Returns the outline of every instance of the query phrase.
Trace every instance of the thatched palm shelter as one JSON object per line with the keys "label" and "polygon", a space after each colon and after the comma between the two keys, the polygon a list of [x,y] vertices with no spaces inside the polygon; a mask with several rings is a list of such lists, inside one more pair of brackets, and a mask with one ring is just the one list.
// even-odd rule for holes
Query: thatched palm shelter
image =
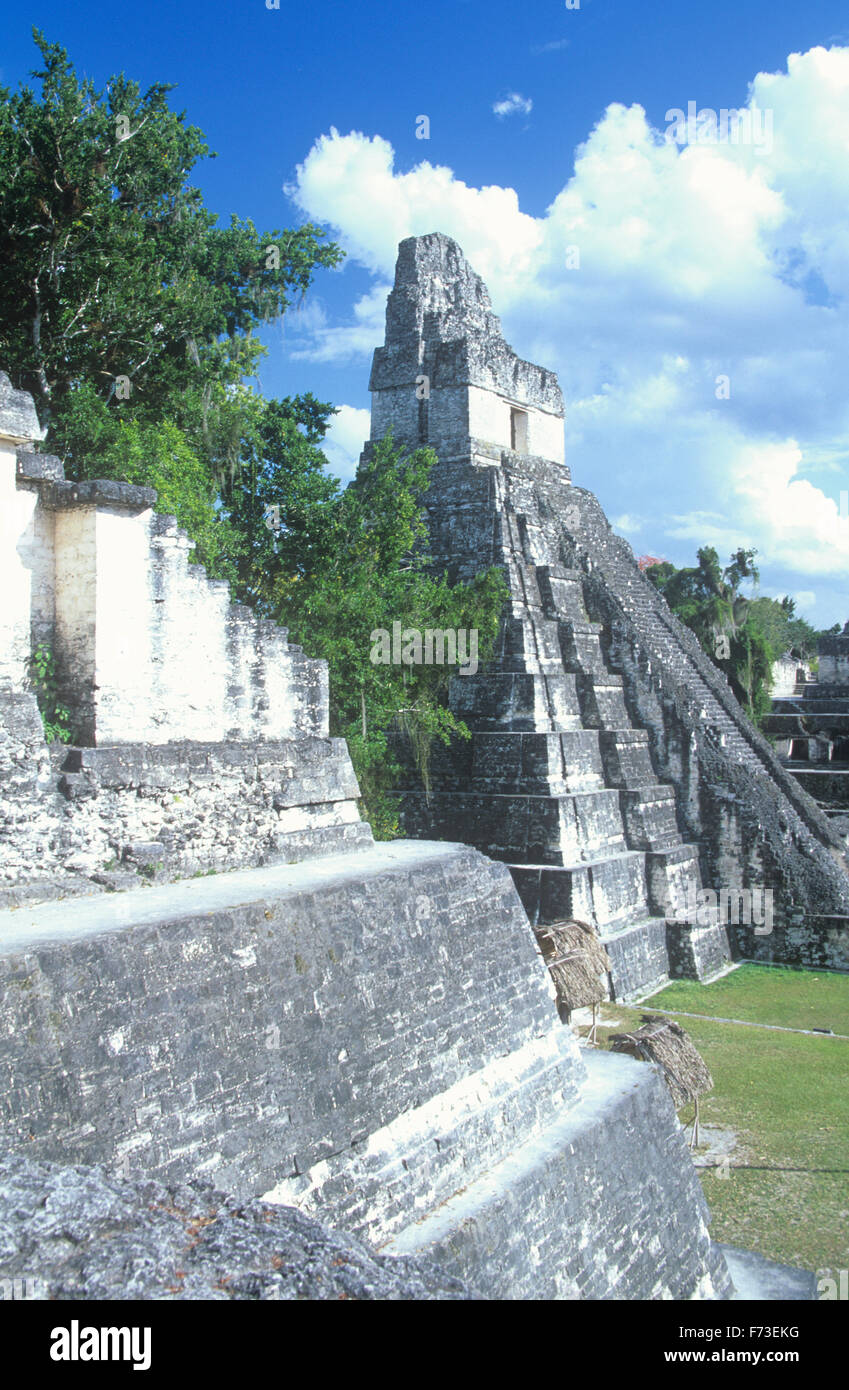
{"label": "thatched palm shelter", "polygon": [[535,934],[555,985],[560,1013],[568,1021],[573,1010],[591,1005],[593,1010],[592,1025],[588,1039],[589,1043],[595,1041],[597,1024],[596,1011],[598,1003],[608,997],[610,962],[607,952],[593,927],[583,922],[573,919],[536,928]]}
{"label": "thatched palm shelter", "polygon": [[692,1100],[695,1110],[691,1147],[697,1146],[699,1133],[699,1097],[713,1088],[713,1079],[704,1061],[684,1029],[674,1020],[643,1013],[640,1028],[631,1033],[610,1035],[611,1050],[625,1052],[641,1060],[647,1060],[659,1066],[663,1074],[676,1110]]}

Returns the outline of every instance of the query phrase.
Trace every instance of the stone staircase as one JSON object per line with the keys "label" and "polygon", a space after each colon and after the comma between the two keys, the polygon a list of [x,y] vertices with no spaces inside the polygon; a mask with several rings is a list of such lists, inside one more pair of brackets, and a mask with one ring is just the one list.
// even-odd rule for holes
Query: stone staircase
{"label": "stone staircase", "polygon": [[[722,673],[707,659],[694,634],[674,617],[660,594],[635,564],[631,547],[611,531],[594,494],[569,484],[568,478],[554,479],[550,470],[543,484],[547,506],[556,508],[561,516],[580,513],[575,526],[561,529],[569,534],[565,544],[574,564],[579,565],[585,578],[595,576],[615,599],[615,605],[632,634],[669,686],[676,686],[684,693],[699,722],[725,755],[758,775],[778,776],[784,793],[793,793],[793,784],[781,776],[781,767],[772,750],[747,720]],[[812,807],[800,798],[796,809],[810,815]],[[612,665],[616,668],[615,640],[611,644]]]}
{"label": "stone staircase", "polygon": [[[603,638],[608,664],[613,673],[636,667],[661,697],[670,697],[684,714],[691,729],[711,745],[720,759],[740,769],[759,783],[762,795],[775,799],[776,790],[813,837],[839,851],[843,847],[814,801],[787,770],[767,739],[755,729],[740,707],[723,674],[707,658],[694,634],[672,614],[662,597],[636,565],[630,545],[613,532],[594,493],[571,484],[568,471],[542,459],[529,459],[504,451],[501,458],[507,488],[520,494],[529,517],[535,518],[546,534],[546,543],[564,566],[580,571],[589,612],[603,620]],[[630,690],[628,704],[633,708],[636,692]]]}
{"label": "stone staircase", "polygon": [[714,731],[719,744],[728,755],[758,771],[763,771],[763,764],[751,745],[742,735],[737,725],[693,663],[689,653],[682,650],[679,639],[680,634],[671,630],[659,605],[662,600],[654,600],[648,592],[639,592],[626,588],[627,599],[624,605],[637,633],[654,649],[662,653],[666,671],[688,689],[692,701],[700,705],[702,722]]}
{"label": "stone staircase", "polygon": [[[406,832],[468,841],[492,857],[508,863],[529,917],[534,924],[574,917],[594,924],[611,956],[611,994],[620,999],[644,992],[673,974],[711,975],[731,959],[727,935],[716,921],[708,926],[685,922],[689,886],[701,887],[698,848],[685,842],[678,825],[674,787],[659,781],[652,764],[647,730],[636,727],[625,704],[622,675],[613,669],[601,645],[602,624],[590,622],[584,601],[582,570],[561,563],[562,539],[543,524],[540,512],[514,508],[507,469],[498,475],[507,482],[494,519],[494,554],[488,558],[505,569],[511,594],[496,653],[486,670],[451,681],[451,708],[473,731],[470,743],[433,756],[431,796],[409,785],[402,802]],[[449,557],[436,550],[436,567],[448,566]],[[463,466],[451,468],[455,486]],[[467,492],[480,494],[472,477]]]}

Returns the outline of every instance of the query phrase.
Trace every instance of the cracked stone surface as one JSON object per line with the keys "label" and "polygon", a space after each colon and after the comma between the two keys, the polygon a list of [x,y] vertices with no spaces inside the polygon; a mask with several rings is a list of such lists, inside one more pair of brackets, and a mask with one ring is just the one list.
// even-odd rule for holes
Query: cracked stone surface
{"label": "cracked stone surface", "polygon": [[0,1159],[0,1284],[36,1300],[89,1300],[466,1300],[478,1297],[459,1280],[443,1274],[428,1258],[378,1256],[362,1241],[330,1229],[293,1208],[267,1205],[257,1199],[239,1203],[199,1180],[177,1186],[110,1176],[102,1167],[35,1162],[21,1155]]}

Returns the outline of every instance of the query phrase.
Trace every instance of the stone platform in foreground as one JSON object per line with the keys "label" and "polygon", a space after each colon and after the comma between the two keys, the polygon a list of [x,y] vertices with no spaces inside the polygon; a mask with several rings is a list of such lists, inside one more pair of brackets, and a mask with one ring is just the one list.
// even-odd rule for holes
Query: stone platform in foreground
{"label": "stone platform in foreground", "polygon": [[818,1297],[816,1275],[810,1271],[773,1262],[758,1253],[720,1244],[720,1248],[734,1281],[733,1301],[816,1301]]}
{"label": "stone platform in foreground", "polygon": [[[458,1194],[382,1247],[382,1253],[431,1256],[445,1272],[456,1272],[475,1264],[480,1291],[492,1299],[506,1296],[542,1299],[631,1298],[634,1286],[642,1289],[641,1298],[716,1298],[718,1288],[727,1287],[724,1262],[703,1228],[694,1245],[687,1147],[663,1081],[654,1069],[623,1056],[584,1052],[587,1080],[577,1103]],[[662,1191],[666,1220],[658,1223],[658,1196]],[[618,1182],[627,1155],[628,1186]],[[524,1249],[532,1242],[532,1259],[529,1264]],[[563,1228],[572,1233],[564,1249]]]}
{"label": "stone platform in foreground", "polygon": [[[451,1274],[492,1297],[723,1298],[732,1292],[725,1264],[708,1237],[707,1211],[668,1096],[655,1073],[620,1058],[585,1055],[557,1016],[552,990],[508,869],[464,846],[402,841],[310,862],[224,874],[138,891],[0,912],[0,1147],[39,1162],[103,1164],[110,1173],[177,1184],[201,1177],[241,1200],[265,1196],[391,1251],[423,1222],[437,1223]],[[467,1221],[469,1201],[478,1203],[474,1238]]]}

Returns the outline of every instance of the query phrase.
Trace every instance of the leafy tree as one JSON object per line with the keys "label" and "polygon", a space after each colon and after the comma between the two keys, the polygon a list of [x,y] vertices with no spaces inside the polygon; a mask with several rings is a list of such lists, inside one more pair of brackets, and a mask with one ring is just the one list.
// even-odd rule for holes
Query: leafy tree
{"label": "leafy tree", "polygon": [[753,723],[758,725],[771,708],[770,690],[774,655],[769,644],[753,623],[746,622],[736,630],[730,642],[730,653],[726,663],[717,663],[725,667],[731,686]]}
{"label": "leafy tree", "polygon": [[169,84],[156,84],[145,92],[122,74],[111,79],[102,93],[77,76],[64,49],[33,31],[42,62],[40,99],[28,86],[15,93],[0,88],[0,221],[4,229],[0,260],[0,358],[16,385],[33,392],[42,425],[48,426],[47,446],[63,454],[70,476],[81,476],[91,444],[117,414],[142,426],[176,425],[212,479],[232,478],[241,463],[243,429],[253,423],[242,382],[253,373],[264,350],[253,330],[278,316],[309,286],[315,267],[337,265],[342,253],[311,223],[294,230],[261,232],[233,215],[229,227],[220,227],[188,180],[194,165],[210,152],[201,131],[168,107]]}
{"label": "leafy tree", "polygon": [[748,578],[758,581],[758,571],[754,564],[754,550],[738,550],[724,569],[720,566],[718,554],[711,546],[698,550],[698,563],[696,567],[677,570],[667,563],[649,568],[646,572],[650,580],[660,588],[672,608],[695,632],[708,651],[712,641],[715,653],[724,651],[730,639],[744,623],[749,603],[739,592],[742,581]]}
{"label": "leafy tree", "polygon": [[768,710],[771,665],[774,658],[769,644],[760,628],[750,619],[751,601],[740,593],[741,584],[747,579],[757,582],[760,574],[754,562],[755,550],[738,549],[723,569],[715,548],[705,547],[698,551],[698,566],[678,569],[667,562],[647,569],[646,574],[664,596],[674,612],[695,633],[707,655],[725,672],[735,693],[752,719],[757,722]]}
{"label": "leafy tree", "polygon": [[750,608],[750,620],[761,632],[769,644],[775,661],[787,651],[799,661],[810,661],[816,659],[819,632],[803,619],[795,616],[795,603],[791,597],[786,596],[779,600],[760,598],[752,601]]}
{"label": "leafy tree", "polygon": [[108,477],[156,487],[161,510],[171,510],[196,542],[197,559],[232,584],[234,596],[285,622],[309,653],[330,661],[332,732],[348,737],[368,811],[379,834],[392,834],[396,818],[391,791],[400,773],[392,739],[400,728],[408,735],[426,782],[431,743],[469,735],[447,708],[448,666],[378,666],[371,661],[371,632],[399,620],[405,628],[478,629],[480,661],[495,639],[506,586],[495,570],[466,585],[451,585],[429,573],[422,498],[435,457],[427,450],[403,456],[385,439],[345,492],[326,472],[321,446],[333,408],[310,394],[265,401],[247,385],[264,350],[255,332],[306,292],[316,268],[336,266],[343,253],[314,225],[262,232],[235,216],[222,228],[189,181],[195,164],[210,153],[202,132],[168,106],[169,85],[158,83],[145,92],[122,73],[100,90],[78,78],[64,49],[33,31],[41,60],[39,96],[25,85],[16,94],[0,87],[0,360],[16,385],[33,393],[50,450],[61,455],[70,478]]}
{"label": "leafy tree", "polygon": [[75,471],[78,478],[108,478],[157,489],[157,510],[174,515],[196,543],[196,559],[205,564],[211,573],[237,581],[235,559],[245,542],[219,505],[219,486],[185,433],[170,420],[154,424],[104,409],[88,383],[81,385],[72,397],[72,408],[62,418],[62,437],[74,457],[80,460]]}
{"label": "leafy tree", "polygon": [[707,547],[698,551],[698,567],[678,569],[667,561],[646,568],[647,577],[663,594],[673,611],[696,633],[707,655],[725,672],[735,693],[756,724],[769,711],[772,665],[787,651],[798,660],[816,664],[818,637],[841,632],[840,623],[821,633],[796,614],[793,598],[786,596],[779,600],[763,597],[745,599],[739,592],[743,579],[759,580],[752,550],[738,550],[731,558],[728,566],[722,569],[716,551]]}
{"label": "leafy tree", "polygon": [[298,574],[280,572],[276,585],[281,612],[309,654],[326,658],[330,665],[330,732],[347,738],[367,810],[376,832],[388,835],[394,832],[396,803],[391,793],[402,773],[392,733],[404,732],[427,787],[432,743],[470,736],[467,727],[452,714],[446,703],[448,684],[457,669],[444,665],[374,663],[372,634],[400,622],[403,630],[478,630],[478,660],[485,661],[493,647],[507,590],[501,573],[494,568],[470,582],[452,585],[429,572],[428,538],[422,500],[436,457],[428,448],[405,454],[388,434],[375,448],[347,489],[329,503],[322,523],[320,544],[326,546],[324,562]]}
{"label": "leafy tree", "polygon": [[239,540],[232,548],[234,593],[265,616],[273,616],[282,609],[283,619],[288,620],[287,598],[292,588],[330,562],[337,529],[337,511],[340,489],[338,481],[326,473],[326,459],[320,448],[333,408],[307,394],[267,402],[254,395],[247,405],[242,433],[242,468],[222,486],[222,514]]}

